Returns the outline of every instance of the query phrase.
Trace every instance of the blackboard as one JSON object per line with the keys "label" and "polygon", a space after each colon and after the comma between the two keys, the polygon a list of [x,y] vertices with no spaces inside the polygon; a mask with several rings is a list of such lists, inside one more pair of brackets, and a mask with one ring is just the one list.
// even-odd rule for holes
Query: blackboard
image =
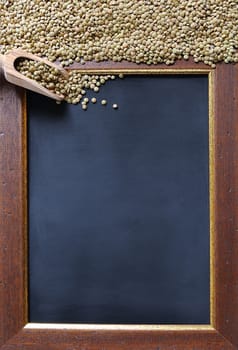
{"label": "blackboard", "polygon": [[[209,308],[209,184],[208,99],[208,80],[206,75],[159,75],[147,76],[139,75],[108,82],[96,96],[108,100],[107,106],[91,105],[85,112],[80,107],[66,104],[57,105],[52,101],[32,93],[27,95],[28,127],[29,227],[29,317],[31,322],[135,324],[208,324],[210,315]],[[118,103],[119,109],[113,110],[112,103]]]}

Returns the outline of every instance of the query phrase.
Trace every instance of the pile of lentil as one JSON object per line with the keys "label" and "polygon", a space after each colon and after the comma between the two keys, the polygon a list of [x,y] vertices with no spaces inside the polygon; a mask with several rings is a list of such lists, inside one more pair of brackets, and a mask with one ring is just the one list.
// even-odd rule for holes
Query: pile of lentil
{"label": "pile of lentil", "polygon": [[0,0],[0,52],[4,54],[13,48],[20,48],[38,55],[47,57],[51,61],[60,61],[63,66],[67,66],[76,61],[83,64],[87,61],[110,61],[118,62],[124,60],[137,63],[153,64],[164,63],[169,65],[180,59],[188,59],[191,55],[195,62],[203,62],[214,67],[217,62],[233,63],[238,62],[238,0],[82,0],[78,1],[70,0]]}

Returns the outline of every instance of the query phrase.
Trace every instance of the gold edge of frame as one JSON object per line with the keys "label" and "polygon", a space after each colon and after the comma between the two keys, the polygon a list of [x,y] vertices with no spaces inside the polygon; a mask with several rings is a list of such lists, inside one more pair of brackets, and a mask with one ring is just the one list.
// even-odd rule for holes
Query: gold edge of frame
{"label": "gold edge of frame", "polygon": [[[214,270],[214,204],[215,174],[214,159],[215,161],[214,146],[214,70],[206,68],[197,69],[199,68],[185,69],[186,68],[151,69],[142,69],[138,68],[128,69],[83,69],[81,73],[88,74],[92,73],[103,74],[121,74],[119,73],[138,75],[148,74],[152,75],[175,74],[181,75],[186,74],[191,74],[195,75],[200,74],[208,74],[209,113],[209,125],[209,196],[210,218],[210,324],[192,325],[187,324],[185,325],[159,325],[151,325],[105,324],[82,324],[34,323],[30,322],[25,325],[24,329],[28,329],[35,330],[39,329],[66,330],[98,330],[153,331],[211,331],[211,332],[215,331],[214,325],[215,323],[215,301]],[[23,133],[26,141],[27,133],[27,117],[26,94],[25,92],[23,100]],[[26,321],[28,318],[28,281],[27,277],[28,265],[28,260],[26,256],[25,261],[25,270],[26,276],[25,283],[26,317]],[[22,175],[27,181],[27,142],[25,142],[24,161],[25,174]],[[25,246],[26,252],[28,244],[27,218],[25,221]],[[24,197],[26,204],[27,202],[27,185],[24,185],[25,190]],[[27,216],[27,205],[26,205],[25,212],[25,216]],[[70,69],[80,71],[80,69],[74,68]]]}
{"label": "gold edge of frame", "polygon": [[21,106],[22,110],[22,121],[21,125],[22,129],[21,128],[22,136],[22,198],[23,202],[22,205],[23,225],[23,229],[22,227],[24,237],[23,241],[24,257],[23,265],[24,271],[24,296],[23,294],[24,302],[24,313],[23,317],[25,322],[28,322],[28,275],[29,277],[28,270],[28,163],[28,153],[27,130],[27,98],[25,90],[22,90],[22,102]]}
{"label": "gold edge of frame", "polygon": [[47,329],[48,330],[84,330],[93,331],[97,330],[114,331],[161,331],[190,331],[192,332],[197,331],[202,332],[206,331],[215,332],[217,331],[210,325],[143,325],[145,324],[140,325],[134,324],[136,325],[128,324],[75,324],[53,323],[29,323],[25,325],[24,329],[27,330]]}
{"label": "gold edge of frame", "polygon": [[208,75],[209,83],[209,196],[210,218],[210,321],[211,325],[215,325],[216,314],[215,303],[215,241],[215,141],[215,126],[214,103],[214,87],[215,74],[214,70],[211,70]]}

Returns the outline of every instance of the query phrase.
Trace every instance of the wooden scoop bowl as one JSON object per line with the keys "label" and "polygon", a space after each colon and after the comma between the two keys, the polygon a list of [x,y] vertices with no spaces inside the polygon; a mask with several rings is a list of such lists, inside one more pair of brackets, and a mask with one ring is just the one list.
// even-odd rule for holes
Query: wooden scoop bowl
{"label": "wooden scoop bowl", "polygon": [[20,58],[24,58],[29,59],[35,61],[42,62],[51,67],[58,69],[67,80],[68,74],[66,70],[51,62],[46,59],[37,56],[20,49],[15,49],[4,55],[0,55],[0,67],[2,70],[7,81],[11,83],[19,86],[33,91],[59,101],[63,100],[64,96],[56,94],[41,85],[35,81],[25,76],[16,70],[15,65],[16,60]]}

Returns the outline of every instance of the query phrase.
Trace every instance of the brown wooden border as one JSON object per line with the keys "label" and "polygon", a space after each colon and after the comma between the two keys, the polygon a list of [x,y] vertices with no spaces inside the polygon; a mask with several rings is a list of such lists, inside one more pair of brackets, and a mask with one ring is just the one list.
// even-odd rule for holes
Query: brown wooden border
{"label": "brown wooden border", "polygon": [[[26,157],[27,153],[25,104],[23,91],[5,82],[1,75],[0,82],[0,344],[1,350],[153,350],[230,350],[238,349],[238,65],[219,64],[213,72],[214,92],[211,106],[214,110],[214,182],[213,186],[214,196],[214,235],[212,243],[213,260],[213,303],[214,307],[211,325],[207,326],[154,326],[150,327],[136,326],[69,326],[36,327],[32,324],[27,324],[27,246],[26,242],[27,234],[27,175]],[[129,63],[102,63],[100,64],[88,64],[84,69],[119,69],[130,70],[139,67]],[[177,63],[170,68],[177,69],[191,69],[208,71],[209,67],[189,61]],[[167,66],[160,65],[159,69],[169,70]],[[150,69],[158,69],[158,66],[151,66]],[[141,65],[142,70],[149,67]]]}

